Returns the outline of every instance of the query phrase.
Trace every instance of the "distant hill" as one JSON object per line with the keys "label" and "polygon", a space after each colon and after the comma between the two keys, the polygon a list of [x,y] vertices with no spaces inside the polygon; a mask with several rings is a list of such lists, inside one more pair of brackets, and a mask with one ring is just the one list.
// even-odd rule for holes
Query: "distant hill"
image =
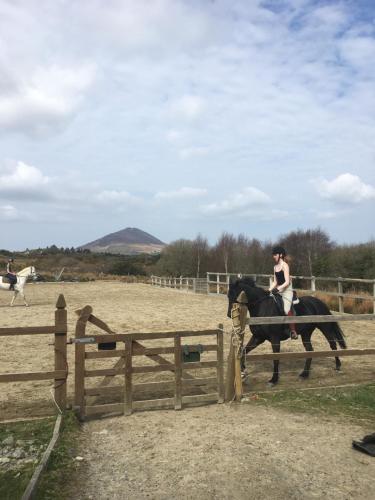
{"label": "distant hill", "polygon": [[159,253],[164,248],[165,243],[146,232],[136,228],[127,228],[107,235],[103,237],[79,247],[81,249],[88,249],[93,252],[129,255],[133,254],[146,253],[150,254],[155,253]]}

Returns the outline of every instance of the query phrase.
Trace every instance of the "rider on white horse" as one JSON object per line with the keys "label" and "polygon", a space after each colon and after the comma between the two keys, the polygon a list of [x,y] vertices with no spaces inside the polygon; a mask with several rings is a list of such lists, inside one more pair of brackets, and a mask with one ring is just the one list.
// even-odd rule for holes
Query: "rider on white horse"
{"label": "rider on white horse", "polygon": [[17,282],[17,276],[16,274],[13,270],[13,266],[14,260],[13,258],[9,258],[7,264],[7,271],[6,276],[9,280],[10,284],[9,290],[14,290],[14,286]]}
{"label": "rider on white horse", "polygon": [[[28,304],[25,297],[24,291],[24,287],[27,281],[28,277],[36,275],[35,266],[30,266],[20,271],[16,274],[14,274],[12,269],[12,265],[13,259],[9,259],[7,267],[7,278],[13,279],[11,285],[7,282],[3,282],[3,277],[0,277],[0,290],[13,290],[14,292],[10,305],[12,306],[18,294],[22,297],[25,305],[27,306]],[[15,283],[13,278],[13,274],[15,278]],[[13,273],[11,275],[9,271]],[[13,287],[11,287],[13,283]]]}

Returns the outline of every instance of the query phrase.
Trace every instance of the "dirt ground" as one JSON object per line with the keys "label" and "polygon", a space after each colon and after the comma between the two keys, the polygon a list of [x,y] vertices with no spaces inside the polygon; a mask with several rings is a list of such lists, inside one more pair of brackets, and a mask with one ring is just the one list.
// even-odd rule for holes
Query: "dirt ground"
{"label": "dirt ground", "polygon": [[[84,499],[129,498],[155,498],[160,499],[183,498],[227,499],[234,498],[319,498],[333,495],[337,498],[373,498],[373,479],[375,475],[375,460],[352,450],[350,444],[352,439],[374,430],[335,418],[310,415],[293,416],[276,409],[270,410],[245,402],[240,405],[215,405],[166,411],[137,412],[129,417],[116,417],[87,422],[79,452],[83,456],[81,486],[71,493],[70,498]],[[217,328],[218,323],[224,323],[227,348],[231,323],[226,317],[227,302],[225,297],[197,295],[174,290],[154,288],[148,285],[113,282],[27,284],[26,293],[31,307],[8,306],[11,296],[8,292],[0,292],[0,327],[27,326],[54,324],[54,305],[60,292],[64,294],[68,311],[69,336],[73,337],[76,319],[75,310],[90,303],[95,314],[109,324],[115,332],[193,330]],[[314,360],[311,378],[307,381],[299,381],[298,374],[304,365],[302,360],[282,364],[279,389],[341,385],[375,381],[375,367],[372,356],[344,358],[341,374],[334,371],[334,358]],[[53,355],[52,336],[1,337],[0,373],[53,369]],[[50,381],[0,384],[0,420],[50,414],[54,412]],[[343,322],[342,326],[349,348],[374,346],[375,322]],[[272,361],[249,364],[248,389],[251,393],[270,389],[266,386],[272,370]],[[302,343],[295,341],[285,341],[282,347],[283,352],[302,350]],[[328,348],[325,340],[319,332],[313,334],[314,349]],[[89,368],[114,365],[113,360],[91,360]],[[140,381],[160,381],[162,374],[142,374]],[[68,363],[71,371],[74,366],[73,347],[68,345]],[[73,377],[70,373],[68,388],[69,400],[72,401]],[[270,352],[270,345],[260,347],[256,352]],[[210,353],[203,353],[204,359],[210,359]],[[90,384],[98,383],[96,379],[89,379]]]}
{"label": "dirt ground", "polygon": [[323,498],[348,499],[374,499],[375,459],[353,450],[350,445],[353,437],[363,436],[365,429],[336,418],[308,415],[293,415],[274,409],[270,410],[248,403],[237,405],[226,404],[184,409],[183,411],[159,411],[138,413],[127,417],[119,417],[90,422],[84,426],[84,434],[80,447],[82,473],[78,484],[69,495],[69,499],[156,499],[160,500],[185,499],[205,500],[222,499],[250,500],[263,499],[319,499]]}

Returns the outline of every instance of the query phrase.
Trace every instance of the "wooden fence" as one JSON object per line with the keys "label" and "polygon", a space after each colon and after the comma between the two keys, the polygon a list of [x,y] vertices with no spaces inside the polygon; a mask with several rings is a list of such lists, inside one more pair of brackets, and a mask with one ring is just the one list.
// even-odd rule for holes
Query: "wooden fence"
{"label": "wooden fence", "polygon": [[183,291],[197,293],[201,293],[208,294],[207,283],[207,278],[177,277],[161,277],[152,275],[151,278],[151,285],[160,287],[161,288],[170,288],[177,289]]}
{"label": "wooden fence", "polygon": [[[106,413],[123,413],[128,416],[134,410],[141,409],[174,407],[176,410],[181,409],[183,404],[216,401],[220,403],[224,401],[224,376],[223,331],[222,324],[215,330],[166,332],[154,333],[116,333],[103,321],[93,314],[91,306],[87,306],[76,312],[79,316],[73,341],[76,345],[75,356],[75,407],[81,419],[91,415]],[[174,391],[174,397],[165,397],[157,399],[135,400],[134,393],[137,389],[156,391],[168,390],[172,387]],[[134,374],[155,373],[172,372],[175,378],[167,380],[134,384]],[[216,352],[216,359],[206,361],[184,362],[183,354],[186,349],[188,353],[207,352],[212,351]],[[87,369],[86,360],[119,358],[112,368]],[[214,343],[195,346],[182,346],[181,342],[183,338],[193,338],[207,336],[214,339]],[[188,373],[189,369],[216,368],[216,377],[198,378]],[[152,347],[146,346],[139,341],[158,340],[171,339],[174,345]],[[111,395],[122,395],[122,403],[99,403],[97,397]],[[111,350],[85,351],[89,344],[99,345],[114,343]],[[156,366],[134,364],[133,359],[142,355],[156,363]],[[96,387],[86,387],[85,380],[91,377],[104,377]],[[85,334],[88,322],[103,331],[99,334]],[[198,387],[202,394],[184,395],[184,388]],[[110,385],[116,376],[122,376],[125,382],[121,385]],[[218,388],[215,392],[211,392],[205,387],[214,385]],[[88,397],[96,397],[95,404],[88,404]],[[163,355],[173,355],[173,361],[167,360]],[[117,349],[117,343],[124,344],[122,349]]]}
{"label": "wooden fence", "polygon": [[[237,300],[241,303],[233,303],[232,318],[234,309],[238,310],[237,314],[233,315],[237,318],[237,324],[234,323],[234,327],[231,340],[231,348],[228,359],[228,365],[226,385],[226,400],[234,399],[238,401],[241,399],[243,392],[240,368],[240,362],[242,350],[242,343],[246,325],[255,325],[286,324],[290,324],[290,317],[285,316],[263,317],[247,317],[247,305],[242,303],[246,297],[240,295]],[[280,360],[333,357],[375,355],[375,346],[374,348],[358,349],[346,349],[284,353],[248,354],[245,358],[251,362],[280,359]],[[326,323],[348,321],[375,321],[375,314],[334,314],[332,315],[293,316],[293,323],[297,324],[316,323]]]}
{"label": "wooden fence", "polygon": [[0,336],[37,335],[47,334],[54,335],[54,371],[23,372],[0,374],[0,383],[11,382],[18,382],[38,380],[54,380],[54,398],[56,403],[61,410],[66,409],[67,385],[68,368],[67,363],[67,315],[65,297],[60,293],[56,304],[55,319],[54,325],[44,326],[0,328]]}
{"label": "wooden fence", "polygon": [[[344,278],[339,277],[291,276],[296,284],[296,289],[300,292],[308,293],[313,295],[319,292],[323,293],[327,296],[337,297],[338,301],[338,311],[344,314],[344,299],[350,299],[368,301],[373,302],[373,312],[375,315],[375,279],[366,279]],[[151,284],[154,286],[165,287],[194,292],[195,293],[205,293],[217,295],[227,293],[229,288],[230,280],[238,278],[239,274],[233,273],[226,273],[208,272],[206,278],[163,277],[155,276],[151,276]],[[268,287],[273,282],[273,275],[267,274],[241,274],[240,277],[251,277],[260,286]],[[353,293],[345,293],[344,286],[354,285],[371,287],[369,295],[361,295]],[[322,283],[334,283],[337,288],[337,292],[330,290],[326,290],[317,286]],[[309,282],[309,288],[303,288],[297,283]]]}

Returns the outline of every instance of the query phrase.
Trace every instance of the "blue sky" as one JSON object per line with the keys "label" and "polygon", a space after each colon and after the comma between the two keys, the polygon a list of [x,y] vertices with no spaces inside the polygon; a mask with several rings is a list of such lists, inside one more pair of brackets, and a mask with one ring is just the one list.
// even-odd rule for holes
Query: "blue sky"
{"label": "blue sky", "polygon": [[375,1],[254,0],[250,1],[110,0],[0,1],[0,228],[2,236],[0,246],[14,250],[49,245],[76,246],[125,227],[138,227],[167,242],[203,234],[213,243],[223,231],[271,241],[292,230],[322,228],[340,243],[364,242],[374,238],[375,168]]}

